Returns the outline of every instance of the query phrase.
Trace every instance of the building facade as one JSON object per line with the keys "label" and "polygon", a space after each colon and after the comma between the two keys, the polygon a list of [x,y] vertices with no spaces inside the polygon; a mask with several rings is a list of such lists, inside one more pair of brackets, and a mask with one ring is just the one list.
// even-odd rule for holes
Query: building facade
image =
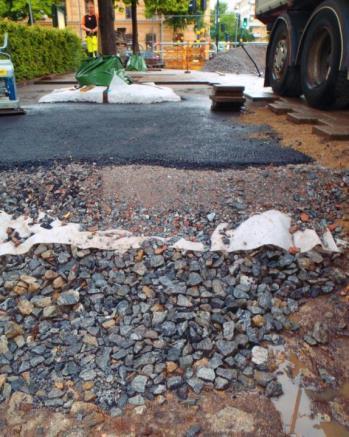
{"label": "building facade", "polygon": [[[142,49],[159,44],[181,40],[188,42],[193,42],[199,39],[205,41],[209,41],[210,29],[210,1],[206,1],[206,8],[203,15],[203,28],[198,31],[193,24],[189,24],[185,29],[175,29],[167,23],[165,17],[158,17],[146,18],[144,1],[140,0],[138,7],[138,21],[139,43]],[[86,12],[86,4],[85,0],[66,0],[66,7],[67,27],[73,30],[83,39],[85,34],[81,31],[80,25],[81,21]],[[132,37],[132,25],[130,8],[126,7],[117,7],[115,10],[115,29],[119,35],[123,35],[127,41],[131,41]],[[95,4],[97,7],[97,0],[95,0]]]}
{"label": "building facade", "polygon": [[266,26],[261,22],[255,18],[255,0],[234,0],[233,5],[234,11],[240,15],[241,23],[243,23],[246,19],[248,29],[252,32],[257,42],[258,41],[267,41],[268,37]]}

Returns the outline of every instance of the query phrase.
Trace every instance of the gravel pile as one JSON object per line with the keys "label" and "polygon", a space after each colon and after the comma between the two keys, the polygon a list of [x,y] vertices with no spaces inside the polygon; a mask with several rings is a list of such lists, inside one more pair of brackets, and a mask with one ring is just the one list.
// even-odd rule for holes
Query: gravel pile
{"label": "gravel pile", "polygon": [[[209,239],[219,223],[227,222],[232,227],[236,227],[252,215],[270,209],[276,209],[291,215],[294,229],[313,228],[321,234],[326,226],[330,226],[335,238],[344,236],[339,221],[343,221],[348,193],[349,173],[342,171],[332,171],[316,165],[307,165],[261,168],[250,168],[245,170],[203,171],[180,170],[146,166],[127,166],[103,168],[85,165],[57,165],[49,168],[38,168],[15,172],[0,172],[0,210],[16,217],[24,214],[36,219],[41,211],[63,221],[80,223],[83,229],[91,230],[116,228],[128,230],[138,235],[184,238],[209,244]],[[41,223],[47,227],[52,219],[45,217]]]}
{"label": "gravel pile", "polygon": [[[334,266],[335,256],[314,251],[304,255],[292,255],[272,247],[241,254],[203,253],[183,253],[163,247],[154,241],[145,244],[142,249],[120,255],[110,252],[84,250],[58,245],[38,246],[25,256],[0,258],[0,400],[4,401],[17,391],[28,393],[37,405],[64,411],[75,411],[78,402],[94,402],[113,415],[121,415],[126,405],[141,405],[147,400],[155,398],[161,403],[169,390],[184,399],[205,389],[232,390],[259,387],[269,396],[280,396],[281,388],[270,366],[272,359],[266,345],[281,343],[281,331],[298,329],[287,317],[296,310],[300,299],[334,292],[345,279],[344,273]],[[53,217],[81,224],[83,229],[123,228],[139,234],[182,237],[207,243],[218,223],[227,222],[233,228],[255,213],[273,208],[292,214],[294,230],[310,227],[320,230],[329,225],[335,237],[343,237],[343,229],[336,223],[343,218],[348,182],[348,173],[330,171],[315,165],[293,166],[274,168],[199,172],[136,166],[109,168],[73,164],[0,173],[0,209],[16,217],[24,214],[37,219],[40,211],[48,213],[40,224],[49,229]],[[326,327],[317,324],[303,339],[310,345],[325,344],[329,337]]]}
{"label": "gravel pile", "polygon": [[[259,386],[270,397],[279,396],[283,390],[269,367],[271,359],[267,344],[276,345],[282,343],[281,330],[296,330],[298,326],[287,317],[298,308],[299,299],[332,293],[347,279],[339,268],[333,267],[333,260],[337,255],[327,255],[317,251],[294,256],[272,247],[242,254],[202,253],[183,253],[149,242],[140,249],[120,255],[110,252],[83,250],[62,246],[39,246],[26,256],[4,257],[0,260],[0,354],[1,402],[17,390],[32,395],[35,404],[65,411],[76,409],[76,402],[95,402],[113,415],[120,415],[128,404],[139,406],[156,397],[160,404],[167,391],[175,392],[180,399],[186,400],[192,391],[197,395],[204,389],[244,389]],[[324,327],[318,326],[315,333],[308,333],[305,340],[314,345],[328,341]]]}
{"label": "gravel pile", "polygon": [[[101,185],[100,179],[96,173],[94,166],[73,164],[65,166],[56,165],[50,168],[40,167],[16,172],[10,171],[0,172],[0,210],[4,211],[15,218],[22,215],[31,216],[35,221],[38,217],[40,212],[48,212],[52,216],[64,220],[81,223],[83,228],[95,225],[100,216],[100,207],[98,201],[98,190]],[[46,218],[42,221],[49,225],[50,218]]]}
{"label": "gravel pile", "polygon": [[[217,72],[243,74],[257,74],[255,66],[241,47],[231,49],[227,52],[218,54],[212,59],[207,62],[202,71]],[[256,63],[261,73],[264,74],[265,66],[265,61],[267,46],[248,45],[244,47]]]}

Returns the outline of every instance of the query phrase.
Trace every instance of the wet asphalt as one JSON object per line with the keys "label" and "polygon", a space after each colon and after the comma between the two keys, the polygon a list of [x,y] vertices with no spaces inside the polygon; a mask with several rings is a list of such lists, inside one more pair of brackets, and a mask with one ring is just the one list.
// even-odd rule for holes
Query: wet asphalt
{"label": "wet asphalt", "polygon": [[[47,164],[57,161],[66,162],[75,161],[102,164],[156,164],[173,167],[188,168],[222,168],[261,165],[279,165],[303,163],[311,161],[308,157],[292,149],[281,147],[277,139],[267,126],[254,126],[242,124],[239,115],[226,113],[214,113],[210,111],[210,101],[207,95],[191,95],[179,103],[167,103],[148,105],[48,104],[28,106],[26,116],[0,117],[0,168],[25,167],[31,165]],[[256,133],[269,133],[265,139],[255,139]]]}

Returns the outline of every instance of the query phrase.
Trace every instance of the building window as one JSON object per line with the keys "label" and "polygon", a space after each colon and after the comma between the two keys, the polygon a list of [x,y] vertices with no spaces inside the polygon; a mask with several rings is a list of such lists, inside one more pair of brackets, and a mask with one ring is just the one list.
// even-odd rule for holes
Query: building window
{"label": "building window", "polygon": [[116,33],[115,31],[116,39],[117,43],[125,43],[126,41],[126,36],[125,38],[127,28],[117,28]]}
{"label": "building window", "polygon": [[132,10],[130,6],[127,6],[125,9],[125,15],[126,19],[131,19],[132,17]]}
{"label": "building window", "polygon": [[146,41],[146,47],[148,48],[152,48],[153,50],[155,43],[156,45],[156,34],[154,33],[147,33],[145,43]]}

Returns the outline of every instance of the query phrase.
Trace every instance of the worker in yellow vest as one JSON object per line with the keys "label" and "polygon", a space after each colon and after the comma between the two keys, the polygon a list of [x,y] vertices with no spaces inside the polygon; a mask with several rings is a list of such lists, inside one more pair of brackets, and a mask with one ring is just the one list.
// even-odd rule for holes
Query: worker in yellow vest
{"label": "worker in yellow vest", "polygon": [[98,48],[98,37],[97,39],[98,31],[98,16],[95,11],[95,7],[92,1],[88,3],[88,14],[85,15],[82,20],[81,27],[86,33],[86,43],[88,55],[93,57],[97,56]]}

